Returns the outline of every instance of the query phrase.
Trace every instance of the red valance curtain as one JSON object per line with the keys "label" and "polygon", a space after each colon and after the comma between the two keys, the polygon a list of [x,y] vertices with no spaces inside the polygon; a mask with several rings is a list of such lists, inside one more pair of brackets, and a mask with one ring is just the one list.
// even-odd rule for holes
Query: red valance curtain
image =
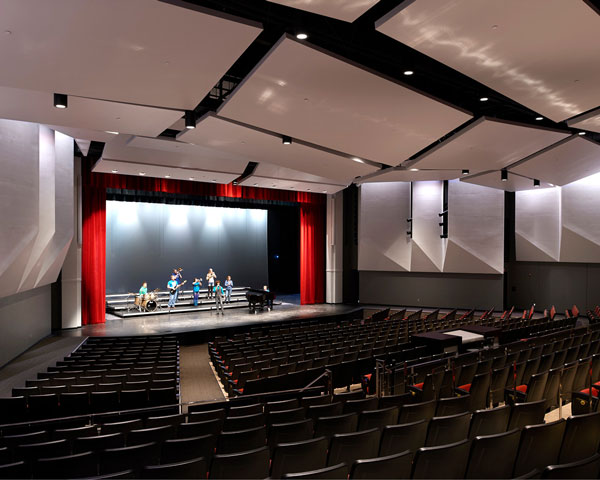
{"label": "red valance curtain", "polygon": [[301,304],[324,303],[325,250],[325,196],[321,194],[265,189],[261,188],[163,179],[91,172],[91,164],[83,162],[82,175],[83,209],[82,280],[82,325],[105,323],[106,267],[106,193],[107,188],[178,194],[205,197],[222,197],[291,202],[300,203],[301,215],[300,268]]}

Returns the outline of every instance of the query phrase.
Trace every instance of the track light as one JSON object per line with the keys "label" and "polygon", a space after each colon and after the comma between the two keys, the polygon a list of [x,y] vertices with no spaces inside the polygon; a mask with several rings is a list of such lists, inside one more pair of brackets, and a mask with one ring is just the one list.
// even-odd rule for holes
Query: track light
{"label": "track light", "polygon": [[538,179],[534,179],[533,182],[533,184],[535,188],[539,188],[540,186],[540,180]]}
{"label": "track light", "polygon": [[54,106],[57,108],[66,109],[68,106],[68,96],[65,94],[54,93]]}
{"label": "track light", "polygon": [[508,171],[506,169],[502,169],[501,172],[501,180],[504,182],[508,180]]}
{"label": "track light", "polygon": [[282,138],[282,143],[285,145],[290,145],[292,142],[292,138],[289,136],[283,135]]}
{"label": "track light", "polygon": [[186,112],[185,110],[185,128],[188,129],[194,129],[196,126],[196,115],[194,111],[187,110]]}
{"label": "track light", "polygon": [[462,171],[462,175],[468,175],[470,173],[469,169],[463,169]]}

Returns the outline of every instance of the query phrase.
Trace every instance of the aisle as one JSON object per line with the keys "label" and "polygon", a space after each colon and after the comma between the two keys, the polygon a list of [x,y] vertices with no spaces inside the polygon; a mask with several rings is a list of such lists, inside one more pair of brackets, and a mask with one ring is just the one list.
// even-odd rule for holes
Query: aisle
{"label": "aisle", "polygon": [[225,398],[210,365],[207,344],[190,346],[180,346],[180,390],[182,402],[199,401],[224,400]]}

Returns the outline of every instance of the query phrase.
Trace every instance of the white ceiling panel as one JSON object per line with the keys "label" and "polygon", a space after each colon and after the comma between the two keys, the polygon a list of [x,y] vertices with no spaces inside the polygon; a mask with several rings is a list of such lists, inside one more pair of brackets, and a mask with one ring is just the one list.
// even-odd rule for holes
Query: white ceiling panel
{"label": "white ceiling panel", "polygon": [[532,190],[542,188],[552,188],[555,186],[541,181],[539,187],[534,187],[532,178],[528,178],[509,172],[507,181],[501,181],[501,171],[491,171],[475,175],[471,175],[460,179],[460,181],[497,189],[514,192],[515,191]]}
{"label": "white ceiling panel", "polygon": [[515,166],[510,168],[511,172],[540,179],[547,182],[562,186],[600,172],[600,145],[576,135],[553,147],[534,155]]}
{"label": "white ceiling panel", "polygon": [[304,172],[309,174],[332,179],[333,183],[350,183],[355,177],[376,171],[377,167],[367,164],[354,161],[347,157],[301,144],[295,140],[291,145],[284,145],[280,136],[274,135],[243,126],[209,114],[201,120],[194,129],[186,131],[179,136],[180,140],[246,158],[248,161],[265,162]]}
{"label": "white ceiling panel", "polygon": [[441,4],[439,0],[419,0],[405,3],[376,23],[377,29],[387,35],[467,75],[555,121],[561,121],[598,106],[598,93],[597,86],[600,82],[600,64],[597,60],[600,49],[600,17],[582,0],[501,0],[455,0]]}
{"label": "white ceiling panel", "polygon": [[121,133],[151,136],[157,136],[181,116],[181,112],[172,110],[74,97],[69,98],[68,109],[58,109],[53,106],[53,97],[51,93],[4,87],[0,87],[0,118],[26,121],[80,129],[100,131],[116,131]]}
{"label": "white ceiling panel", "polygon": [[69,127],[53,125],[48,125],[49,128],[53,129],[73,138],[91,141],[96,141],[105,143],[114,140],[114,134],[111,134],[104,131],[98,131],[75,127]]}
{"label": "white ceiling panel", "polygon": [[338,183],[341,185],[346,186],[347,184],[343,182],[332,182],[332,180],[327,178],[309,174],[292,169],[283,167],[277,165],[261,162],[257,167],[254,173],[254,175],[261,177],[266,177],[276,179],[293,180],[303,182],[318,183],[327,184]]}
{"label": "white ceiling panel", "polygon": [[568,125],[571,127],[583,130],[587,130],[600,133],[600,108],[598,108],[589,113],[571,121],[568,121]]}
{"label": "white ceiling panel", "polygon": [[247,186],[252,186],[266,188],[299,191],[303,191],[317,193],[324,193],[331,194],[343,190],[346,186],[337,185],[306,182],[300,182],[293,180],[285,180],[275,179],[257,176],[251,176],[244,180],[241,184]]}
{"label": "white ceiling panel", "polygon": [[238,157],[225,152],[187,144],[173,140],[123,136],[119,136],[105,146],[102,157],[106,159],[161,166],[224,172],[238,175],[242,173],[247,165],[247,161]]}
{"label": "white ceiling panel", "polygon": [[194,108],[260,33],[261,28],[155,0],[0,0],[0,30],[11,34],[3,34],[0,43],[0,55],[6,68],[0,69],[0,85],[49,92],[53,92],[141,104],[186,109]]}
{"label": "white ceiling panel", "polygon": [[472,173],[503,168],[569,136],[567,133],[486,119],[482,117],[428,151],[410,164],[418,168],[433,169],[470,169]]}
{"label": "white ceiling panel", "polygon": [[392,182],[402,182],[444,180],[449,180],[459,178],[462,174],[462,170],[422,170],[414,171],[409,169],[399,168],[395,168],[393,169],[387,169],[359,179],[356,183],[360,184],[365,183]]}
{"label": "white ceiling panel", "polygon": [[280,41],[229,98],[219,112],[220,115],[319,145],[357,157],[391,165],[397,165],[472,117],[468,114],[388,80],[310,46],[287,37],[283,37]]}
{"label": "white ceiling panel", "polygon": [[380,0],[268,0],[271,2],[299,9],[349,22],[354,21]]}
{"label": "white ceiling panel", "polygon": [[101,158],[94,166],[93,171],[99,173],[117,173],[127,175],[140,176],[140,172],[144,173],[144,176],[158,178],[165,178],[168,174],[172,179],[209,182],[227,184],[234,180],[239,175],[228,173],[194,169],[174,168],[175,167],[156,165],[149,165],[112,160]]}

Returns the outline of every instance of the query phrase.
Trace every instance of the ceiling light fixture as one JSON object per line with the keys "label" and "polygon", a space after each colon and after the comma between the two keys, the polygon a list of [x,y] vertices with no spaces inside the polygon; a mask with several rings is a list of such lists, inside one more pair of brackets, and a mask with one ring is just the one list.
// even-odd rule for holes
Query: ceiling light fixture
{"label": "ceiling light fixture", "polygon": [[140,177],[141,176],[143,176],[147,173],[143,172],[139,172]]}
{"label": "ceiling light fixture", "polygon": [[118,135],[120,133],[116,131],[106,131],[104,132],[110,134],[114,135]]}
{"label": "ceiling light fixture", "polygon": [[327,193],[327,191],[325,190],[323,190],[323,193]]}
{"label": "ceiling light fixture", "polygon": [[410,171],[415,172],[420,170],[417,168],[411,168]]}
{"label": "ceiling light fixture", "polygon": [[363,163],[365,162],[361,159],[357,157],[353,157],[352,160],[358,163]]}
{"label": "ceiling light fixture", "polygon": [[238,184],[238,181],[236,180],[235,180],[231,183],[235,186],[239,185]]}
{"label": "ceiling light fixture", "polygon": [[539,116],[534,119],[537,121],[542,121],[544,118],[545,117]]}
{"label": "ceiling light fixture", "polygon": [[462,171],[462,175],[468,175],[470,173],[469,169],[463,169]]}
{"label": "ceiling light fixture", "polygon": [[112,169],[112,171],[111,169],[112,173],[118,173],[118,170],[116,169]]}
{"label": "ceiling light fixture", "polygon": [[258,186],[258,184],[256,183],[254,183],[253,186]]}
{"label": "ceiling light fixture", "polygon": [[584,131],[582,131],[577,134],[581,136],[586,135],[586,132]]}
{"label": "ceiling light fixture", "polygon": [[296,34],[296,38],[300,40],[305,40],[309,37],[308,36],[305,32],[300,32]]}
{"label": "ceiling light fixture", "polygon": [[489,98],[487,97],[482,97],[479,99],[481,102],[485,102],[489,100]]}
{"label": "ceiling light fixture", "polygon": [[65,94],[54,93],[54,105],[56,108],[65,109],[68,107],[68,96]]}
{"label": "ceiling light fixture", "polygon": [[307,191],[311,191],[310,187],[309,189],[308,187]]}
{"label": "ceiling light fixture", "polygon": [[196,128],[196,113],[193,111],[187,110],[184,115],[185,121],[185,128],[188,129],[192,129]]}
{"label": "ceiling light fixture", "polygon": [[508,180],[508,171],[506,169],[502,169],[501,172],[501,181],[505,182],[506,181]]}
{"label": "ceiling light fixture", "polygon": [[414,74],[414,71],[410,70],[407,70],[402,73],[406,76],[410,76]]}
{"label": "ceiling light fixture", "polygon": [[189,180],[192,181],[194,180],[194,177],[189,177]]}
{"label": "ceiling light fixture", "polygon": [[292,143],[292,138],[290,136],[282,135],[282,142],[284,145],[288,145]]}
{"label": "ceiling light fixture", "polygon": [[533,184],[535,188],[539,188],[540,186],[540,180],[538,179],[534,179],[533,182]]}
{"label": "ceiling light fixture", "polygon": [[216,183],[216,180],[214,179],[212,180],[211,181],[211,182]]}
{"label": "ceiling light fixture", "polygon": [[171,178],[171,175],[167,175],[169,174],[165,175],[165,178],[168,178],[166,179]]}

